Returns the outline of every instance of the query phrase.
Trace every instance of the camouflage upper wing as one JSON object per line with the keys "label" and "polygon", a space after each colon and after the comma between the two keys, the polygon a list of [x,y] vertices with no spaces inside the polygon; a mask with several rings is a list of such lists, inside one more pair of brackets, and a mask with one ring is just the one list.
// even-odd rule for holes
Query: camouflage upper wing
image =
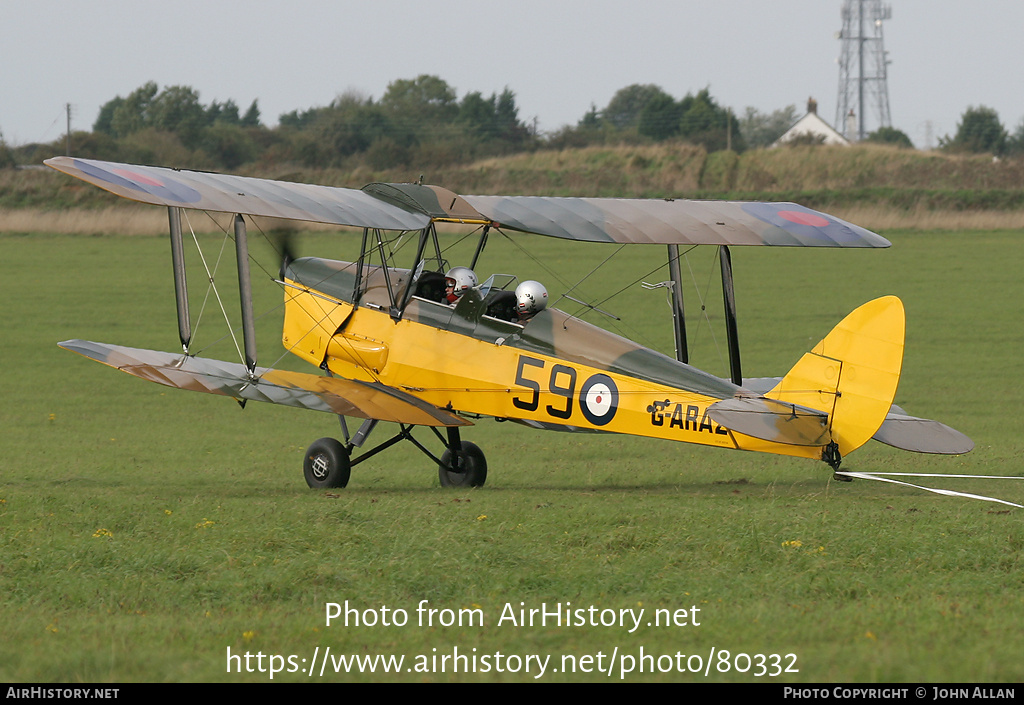
{"label": "camouflage upper wing", "polygon": [[80,340],[71,340],[58,344],[63,348],[98,361],[137,377],[167,386],[255,401],[262,401],[355,417],[426,426],[455,426],[472,425],[469,421],[394,388],[382,384],[266,368],[256,368],[255,379],[250,379],[245,365],[151,350],[139,349]]}
{"label": "camouflage upper wing", "polygon": [[150,204],[353,226],[397,230],[412,230],[424,228],[432,221],[430,215],[414,211],[360,190],[164,168],[114,163],[67,157],[55,157],[44,161],[48,166],[126,198]]}
{"label": "camouflage upper wing", "polygon": [[641,199],[465,196],[467,203],[502,228],[580,241],[696,245],[755,245],[843,247],[888,247],[891,243],[877,234],[829,215],[791,203],[744,202]]}
{"label": "camouflage upper wing", "polygon": [[887,247],[891,244],[879,235],[829,215],[791,203],[740,202],[661,199],[570,198],[526,196],[459,196],[441,187],[416,184],[370,184],[360,190],[57,156],[45,161],[46,165],[126,198],[150,204],[390,230],[417,230],[433,221],[490,224],[506,229],[581,241],[631,243],[851,247]]}

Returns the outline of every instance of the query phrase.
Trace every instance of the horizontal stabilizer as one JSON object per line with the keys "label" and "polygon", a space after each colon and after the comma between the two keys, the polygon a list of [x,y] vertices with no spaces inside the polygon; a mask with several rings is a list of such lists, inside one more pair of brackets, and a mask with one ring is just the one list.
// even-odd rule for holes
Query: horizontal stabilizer
{"label": "horizontal stabilizer", "polygon": [[251,378],[246,367],[241,364],[165,352],[119,346],[80,340],[70,340],[58,344],[63,348],[98,361],[137,377],[171,387],[226,396],[242,400],[261,401],[355,417],[426,426],[455,426],[472,425],[469,421],[401,391],[381,384],[258,367]]}
{"label": "horizontal stabilizer", "polygon": [[[974,449],[974,443],[968,436],[940,422],[908,415],[901,407],[893,404],[881,426],[872,438],[896,448],[913,452],[950,455],[967,453]],[[777,385],[782,378],[744,378],[742,387],[763,395]]]}
{"label": "horizontal stabilizer", "polygon": [[708,414],[714,421],[731,430],[766,441],[801,446],[823,446],[829,444],[828,415],[822,412],[762,397],[738,397],[717,402],[708,408]]}
{"label": "horizontal stabilizer", "polygon": [[973,441],[964,434],[938,421],[924,419],[890,411],[878,430],[872,438],[897,448],[913,452],[937,454],[961,454],[969,452],[975,447]]}

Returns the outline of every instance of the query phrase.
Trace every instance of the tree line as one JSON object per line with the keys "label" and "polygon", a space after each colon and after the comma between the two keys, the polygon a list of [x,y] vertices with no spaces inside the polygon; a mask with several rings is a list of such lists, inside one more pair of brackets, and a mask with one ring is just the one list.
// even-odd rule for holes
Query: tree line
{"label": "tree line", "polygon": [[[114,97],[102,106],[91,131],[74,132],[71,137],[72,153],[80,157],[206,169],[228,169],[288,164],[308,168],[354,168],[435,167],[525,151],[675,140],[703,146],[708,152],[768,147],[800,117],[793,105],[765,114],[749,106],[740,116],[718,103],[707,88],[677,99],[655,84],[634,84],[618,90],[603,109],[593,105],[576,123],[543,135],[521,118],[514,92],[507,87],[500,93],[469,92],[459,98],[454,88],[435,75],[392,81],[379,100],[349,91],[327,105],[283,113],[274,129],[264,126],[257,99],[244,111],[231,99],[203,104],[195,88],[169,85],[162,90],[152,81],[123,96]],[[964,113],[955,134],[940,139],[940,149],[951,152],[985,152],[999,156],[1024,154],[1024,120],[1011,136],[991,108],[971,106]],[[65,140],[10,148],[0,136],[0,167],[37,162],[65,151]],[[871,134],[867,140],[912,148],[911,140],[900,130],[884,127]]]}

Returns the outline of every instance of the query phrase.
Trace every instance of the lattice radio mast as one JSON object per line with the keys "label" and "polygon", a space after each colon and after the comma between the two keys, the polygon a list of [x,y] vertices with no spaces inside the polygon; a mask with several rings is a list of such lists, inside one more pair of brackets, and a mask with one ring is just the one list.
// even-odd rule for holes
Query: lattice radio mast
{"label": "lattice radio mast", "polygon": [[869,114],[878,121],[874,128],[891,126],[887,81],[887,53],[884,48],[882,23],[891,18],[891,6],[882,4],[881,0],[843,0],[841,11],[843,26],[837,36],[842,41],[842,51],[839,61],[839,85],[835,129],[852,141],[863,140],[869,132],[867,119]]}

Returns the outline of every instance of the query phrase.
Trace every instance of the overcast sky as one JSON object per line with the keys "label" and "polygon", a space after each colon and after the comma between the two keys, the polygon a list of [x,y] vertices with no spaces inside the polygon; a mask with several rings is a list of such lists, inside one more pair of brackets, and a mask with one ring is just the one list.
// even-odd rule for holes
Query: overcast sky
{"label": "overcast sky", "polygon": [[[72,130],[90,130],[103,103],[153,80],[161,87],[184,84],[198,90],[202,104],[233,99],[243,111],[257,98],[264,123],[273,127],[282,113],[324,105],[349,89],[379,99],[392,80],[426,74],[439,75],[462,96],[471,90],[489,95],[508,87],[516,94],[521,118],[547,132],[578,121],[592,104],[602,108],[618,89],[634,83],[655,83],[677,98],[706,87],[720,104],[741,112],[750,105],[765,113],[793,104],[801,115],[811,95],[819,102],[819,114],[831,123],[837,110],[840,0],[428,0],[292,1],[1,0],[0,130],[9,144],[53,141],[65,132],[64,104],[72,104]],[[920,146],[953,132],[966,107],[984,105],[994,108],[1010,133],[1024,118],[1023,0],[891,0],[892,18],[884,23],[884,40],[891,62],[888,82],[892,122]]]}

